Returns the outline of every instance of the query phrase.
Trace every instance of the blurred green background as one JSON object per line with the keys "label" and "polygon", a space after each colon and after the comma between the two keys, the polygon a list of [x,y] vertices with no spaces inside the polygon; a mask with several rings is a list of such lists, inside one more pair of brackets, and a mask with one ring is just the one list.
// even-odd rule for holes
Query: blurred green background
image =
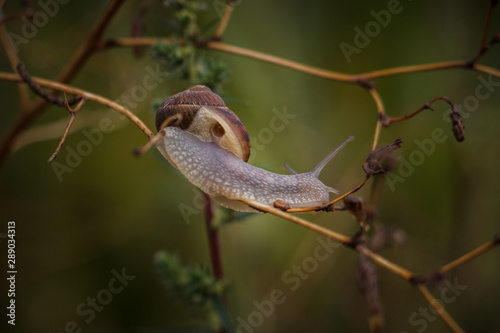
{"label": "blurred green background", "polygon": [[[210,265],[202,211],[184,220],[179,205],[195,207],[199,193],[154,152],[138,159],[131,155],[132,149],[147,142],[143,134],[133,125],[97,103],[88,102],[75,120],[76,131],[68,138],[57,161],[67,165],[68,147],[75,149],[104,118],[111,119],[114,128],[60,180],[47,160],[57,145],[68,117],[65,110],[51,106],[29,128],[59,123],[59,128],[44,130],[54,138],[25,145],[13,153],[0,170],[0,233],[6,234],[8,220],[16,221],[17,280],[16,289],[17,318],[15,329],[19,332],[63,332],[68,322],[74,321],[83,332],[154,332],[203,324],[204,317],[164,291],[152,261],[155,253],[163,249],[176,254],[188,265]],[[492,238],[498,231],[500,189],[499,164],[500,78],[493,78],[490,94],[478,104],[459,108],[471,112],[465,117],[466,140],[459,144],[453,139],[450,124],[442,119],[449,106],[441,101],[434,104],[435,112],[427,111],[410,120],[382,130],[381,145],[400,137],[405,143],[398,153],[406,159],[419,148],[415,140],[429,140],[434,129],[441,127],[447,137],[405,180],[383,190],[380,207],[380,224],[406,230],[407,240],[403,247],[382,250],[383,255],[418,274],[437,268]],[[394,1],[347,2],[321,1],[236,1],[237,5],[223,42],[335,71],[357,73],[398,66],[472,58],[479,46],[489,1],[401,1],[401,11],[347,62],[339,46],[342,42],[354,45],[355,27],[362,29],[374,18],[370,11],[378,12]],[[231,76],[222,86],[222,94],[261,147],[252,151],[251,163],[280,173],[285,162],[301,173],[309,170],[350,134],[356,138],[325,168],[320,179],[343,193],[363,178],[361,166],[370,150],[377,117],[373,99],[357,86],[334,82],[243,57],[207,50],[204,56],[225,62]],[[270,299],[273,289],[282,290],[285,298],[252,332],[368,332],[366,304],[356,285],[357,253],[338,247],[292,290],[282,275],[312,258],[320,235],[273,216],[259,214],[223,227],[220,233],[224,270],[229,285],[228,300],[230,315],[236,324],[239,317],[247,321],[257,309],[255,303]],[[106,1],[70,2],[59,6],[57,13],[27,43],[20,45],[18,55],[32,75],[51,78],[60,72],[106,7]],[[500,269],[498,248],[451,272],[447,279],[468,287],[444,306],[465,330],[491,333],[499,328]],[[435,96],[447,96],[460,105],[473,101],[477,86],[489,76],[478,72],[458,69],[396,76],[375,81],[390,116],[407,114]],[[147,49],[144,57],[136,60],[130,48],[115,48],[94,54],[71,84],[115,100],[137,87],[157,64]],[[387,332],[448,332],[440,317],[421,315],[430,306],[416,290],[400,278],[379,267],[380,292],[385,309]],[[112,270],[136,277],[88,322],[76,312],[79,305],[108,287]],[[153,130],[152,102],[188,88],[185,81],[170,78],[146,93],[131,109]],[[0,80],[0,133],[4,136],[20,114],[17,86]],[[141,1],[126,1],[105,32],[105,38],[129,37],[131,22],[141,7]],[[307,219],[350,236],[358,227],[351,214],[338,212],[332,214],[302,215]],[[171,12],[157,1],[144,14],[146,36],[170,36],[166,19]],[[262,132],[276,115],[276,110],[296,116],[268,140]],[[208,2],[209,8],[200,18],[202,27],[217,19],[222,1]],[[500,69],[497,45],[479,62]],[[499,11],[493,15],[488,39],[500,29]],[[18,2],[6,1],[4,13],[20,12]],[[5,23],[7,30],[21,35],[22,22]],[[0,71],[11,71],[4,52],[0,52]],[[367,200],[369,184],[358,193]],[[34,2],[34,12],[45,10]],[[2,239],[2,253],[6,253],[6,241]]]}

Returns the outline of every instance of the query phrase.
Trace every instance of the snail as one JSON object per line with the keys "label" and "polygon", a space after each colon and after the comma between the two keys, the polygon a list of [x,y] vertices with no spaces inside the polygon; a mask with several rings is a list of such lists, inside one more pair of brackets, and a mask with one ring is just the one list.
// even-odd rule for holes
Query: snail
{"label": "snail", "polygon": [[156,146],[163,156],[193,184],[209,195],[220,205],[238,211],[257,212],[239,199],[251,199],[270,206],[276,205],[288,208],[318,206],[329,202],[329,192],[338,193],[336,190],[323,184],[318,178],[322,169],[331,159],[352,137],[347,140],[327,156],[310,172],[298,174],[292,171],[290,175],[276,174],[247,163],[250,155],[250,142],[248,134],[243,124],[234,112],[227,107],[221,97],[211,91],[208,87],[198,85],[170,97],[161,104],[156,113],[155,124],[161,138],[157,141]]}

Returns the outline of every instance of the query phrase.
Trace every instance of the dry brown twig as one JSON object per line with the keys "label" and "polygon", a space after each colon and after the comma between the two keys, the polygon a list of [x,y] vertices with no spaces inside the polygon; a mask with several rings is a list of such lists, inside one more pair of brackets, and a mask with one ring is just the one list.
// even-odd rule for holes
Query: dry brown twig
{"label": "dry brown twig", "polygon": [[[17,122],[3,140],[0,149],[0,163],[4,161],[16,136],[23,131],[30,122],[45,109],[49,102],[55,103],[61,106],[61,99],[53,93],[64,92],[76,96],[74,102],[78,104],[74,110],[69,107],[69,101],[65,98],[62,103],[70,113],[70,119],[59,144],[49,161],[55,158],[67,136],[76,114],[87,100],[99,103],[114,109],[132,121],[150,140],[139,153],[143,153],[149,149],[160,136],[156,136],[138,117],[122,106],[106,98],[66,84],[81,70],[86,62],[96,51],[112,47],[135,47],[152,45],[160,41],[170,44],[170,39],[150,37],[122,38],[105,41],[101,38],[107,26],[125,0],[113,0],[99,19],[86,40],[75,53],[72,59],[58,77],[54,80],[31,77],[21,68],[17,67],[20,74],[0,72],[0,79],[19,83],[25,82],[43,98],[33,104],[29,103],[26,85],[19,84],[19,90],[22,112]],[[369,93],[375,103],[379,117],[375,127],[372,149],[373,154],[377,151],[381,129],[395,123],[409,119],[426,109],[432,109],[432,103],[438,100],[445,100],[452,108],[450,115],[455,136],[459,141],[463,140],[463,125],[458,111],[451,100],[443,96],[434,98],[416,110],[404,116],[392,118],[386,115],[383,100],[372,81],[383,77],[446,69],[470,69],[500,77],[500,70],[476,63],[483,54],[500,41],[500,37],[498,33],[486,44],[486,37],[495,1],[492,1],[487,16],[479,49],[471,60],[454,61],[398,67],[356,74],[346,74],[314,67],[256,51],[222,43],[221,40],[229,22],[234,8],[232,1],[228,1],[224,14],[218,27],[211,39],[199,42],[199,47],[228,53],[274,64],[318,77],[349,84],[356,84]],[[323,206],[300,209],[290,209],[286,211],[248,200],[245,203],[261,211],[269,213],[302,226],[331,238],[350,248],[384,268],[413,284],[454,332],[462,332],[461,328],[445,310],[436,308],[438,304],[425,285],[431,281],[423,275],[417,276],[410,271],[392,262],[373,251],[357,238],[348,236],[322,227],[289,213],[325,210],[330,211],[335,209],[334,204],[342,200],[346,203],[347,197],[362,188],[371,177],[378,173],[369,164],[364,180],[340,197]],[[450,271],[485,253],[499,243],[499,235],[492,240],[440,268],[437,274],[441,276]],[[5,35],[5,30],[2,24],[13,16],[0,19],[0,40],[3,45],[12,67],[16,67],[19,61]],[[370,224],[367,213],[357,221]],[[373,190],[372,195],[372,204],[376,206],[377,191]],[[37,85],[52,89],[51,93],[42,92]],[[0,0],[0,9],[4,3]],[[28,12],[19,15],[28,16]]]}
{"label": "dry brown twig", "polygon": [[[109,23],[125,0],[113,0],[108,6],[106,10],[96,23],[87,39],[76,52],[72,59],[55,80],[61,83],[68,83],[80,71],[86,62],[95,52],[105,30]],[[35,119],[43,112],[48,105],[47,101],[41,99],[31,105],[27,99],[27,94],[21,94],[20,97],[25,110],[19,117],[16,123],[11,128],[0,144],[0,165],[5,161],[17,136]],[[9,41],[4,38],[0,40],[7,51],[13,49]],[[14,62],[13,56],[9,57],[12,66],[16,66],[18,61]]]}
{"label": "dry brown twig", "polygon": [[[87,100],[95,102],[113,109],[127,118],[132,122],[149,138],[154,136],[153,132],[142,122],[143,121],[130,111],[121,105],[111,100],[91,92],[58,82],[41,78],[31,77],[33,81],[42,86],[55,90],[75,95]],[[0,72],[0,80],[16,82],[21,82],[23,81],[22,77],[16,74]]]}
{"label": "dry brown twig", "polygon": [[58,155],[73,123],[76,116],[76,114],[81,108],[85,102],[87,100],[80,98],[80,101],[77,106],[73,109],[71,109],[70,104],[67,99],[66,97],[66,93],[64,93],[65,98],[64,100],[64,104],[67,111],[70,112],[70,118],[68,122],[67,126],[59,143],[56,149],[52,155],[48,160],[49,163],[53,161]]}

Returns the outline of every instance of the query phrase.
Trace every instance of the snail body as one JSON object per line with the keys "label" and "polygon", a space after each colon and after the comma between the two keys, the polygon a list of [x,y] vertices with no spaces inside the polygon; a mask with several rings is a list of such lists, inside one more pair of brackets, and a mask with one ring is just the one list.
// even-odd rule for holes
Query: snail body
{"label": "snail body", "polygon": [[[225,207],[240,211],[256,212],[255,210],[238,200],[251,199],[270,206],[279,201],[292,208],[318,206],[329,202],[329,192],[337,193],[336,190],[323,184],[318,178],[321,170],[343,145],[323,159],[311,172],[287,175],[273,173],[246,163],[250,153],[250,143],[246,129],[236,115],[226,107],[222,99],[205,86],[196,86],[166,100],[157,111],[156,126],[163,138],[155,145],[163,156],[193,184],[212,197],[214,201]],[[166,127],[161,127],[167,119],[171,120]]]}

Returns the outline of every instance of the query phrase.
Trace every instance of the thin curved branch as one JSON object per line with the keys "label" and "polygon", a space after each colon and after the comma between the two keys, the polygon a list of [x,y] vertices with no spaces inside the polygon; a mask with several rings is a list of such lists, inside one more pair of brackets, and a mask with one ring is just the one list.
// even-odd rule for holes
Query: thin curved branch
{"label": "thin curved branch", "polygon": [[303,64],[272,55],[236,46],[214,41],[211,41],[205,44],[207,48],[221,51],[254,59],[277,65],[316,76],[319,77],[341,82],[352,83],[356,83],[360,80],[359,76],[341,73],[323,69]]}
{"label": "thin curved branch", "polygon": [[463,68],[467,68],[469,62],[465,61],[448,61],[442,62],[428,64],[414,65],[402,66],[362,73],[359,76],[367,80],[377,79],[390,76],[406,74],[422,72],[440,70],[444,69]]}
{"label": "thin curved branch", "polygon": [[[205,43],[200,43],[200,47],[205,47],[209,49],[220,51],[270,63],[319,77],[341,82],[359,84],[363,84],[371,80],[391,76],[446,69],[462,68],[465,69],[472,69],[499,77],[500,77],[500,70],[479,64],[471,64],[469,60],[455,61],[449,61],[427,64],[403,66],[355,74],[349,74],[322,69],[279,57],[248,49],[216,41],[209,41]],[[170,43],[172,39],[157,37],[142,37],[140,38],[122,38],[105,41],[101,41],[100,48],[105,48],[121,46],[123,47],[153,45],[158,42]]]}
{"label": "thin curved branch", "polygon": [[[36,77],[32,77],[32,80],[42,86],[53,89],[58,91],[80,96],[84,99],[91,101],[93,101],[111,108],[115,110],[126,117],[136,125],[148,138],[152,138],[154,135],[152,131],[133,113],[121,105],[104,97],[95,94],[88,91],[76,88],[75,87],[58,82]],[[22,82],[22,78],[18,74],[10,73],[0,72],[0,80],[3,80],[17,82]]]}
{"label": "thin curved branch", "polygon": [[428,109],[431,110],[435,110],[432,106],[433,103],[439,100],[443,100],[448,103],[451,107],[454,107],[454,104],[448,97],[444,96],[440,96],[432,99],[431,100],[412,112],[408,114],[398,117],[388,117],[384,114],[381,120],[383,126],[386,127],[390,126],[393,123],[400,122],[406,120],[415,116],[424,110]]}
{"label": "thin curved branch", "polygon": [[[18,57],[10,41],[5,28],[3,24],[0,24],[0,42],[4,49],[8,59],[10,65],[13,71],[16,71],[16,66],[18,65],[19,61]],[[28,112],[30,105],[28,90],[27,86],[19,82],[18,87],[20,104],[21,112],[24,113]]]}
{"label": "thin curved branch", "polygon": [[[56,80],[65,83],[69,82],[78,72],[98,47],[100,41],[105,29],[112,18],[125,0],[114,0],[108,6],[106,10],[95,25],[86,41],[77,51],[69,63]],[[44,100],[41,99],[29,108],[25,109],[23,114],[19,118],[2,141],[0,147],[0,166],[10,152],[13,143],[18,134],[24,130],[49,104]]]}
{"label": "thin curved branch", "polygon": [[[477,53],[471,61],[475,62],[485,51],[491,47],[492,43],[489,44],[491,45],[485,45],[490,23],[494,8],[497,4],[498,0],[490,0],[490,4],[486,17],[481,40],[479,47],[479,49]],[[500,34],[497,34],[497,39],[499,35]]]}
{"label": "thin curved branch", "polygon": [[213,37],[214,39],[218,39],[220,40],[226,29],[233,11],[234,9],[234,0],[229,0],[226,5],[224,13],[220,23]]}
{"label": "thin curved branch", "polygon": [[375,130],[374,137],[372,144],[371,150],[374,151],[376,148],[379,140],[382,124],[382,120],[385,116],[386,118],[384,105],[381,97],[375,87],[371,87],[373,88],[368,89],[368,91],[375,102],[377,108],[378,118]]}
{"label": "thin curved branch", "polygon": [[495,236],[492,240],[482,245],[460,257],[447,264],[443,266],[439,269],[440,274],[444,274],[457,267],[462,265],[471,260],[488,251],[494,247],[500,244],[500,234]]}
{"label": "thin curved branch", "polygon": [[57,157],[68,134],[76,116],[76,114],[81,108],[85,102],[87,100],[83,99],[80,99],[80,101],[78,105],[77,105],[75,109],[71,109],[65,94],[65,106],[66,110],[70,112],[70,118],[67,125],[62,137],[56,149],[49,159],[48,161],[49,163],[53,161]]}
{"label": "thin curved branch", "polygon": [[455,321],[448,313],[440,304],[430,292],[425,285],[420,284],[416,286],[419,291],[434,309],[437,314],[441,317],[454,333],[463,333],[465,332]]}
{"label": "thin curved branch", "polygon": [[306,207],[290,208],[286,209],[286,213],[303,213],[307,212],[328,211],[334,211],[333,205],[338,202],[339,202],[348,196],[356,192],[363,187],[370,177],[369,175],[366,175],[364,179],[358,184],[351,189],[342,195],[327,203],[319,206]]}

